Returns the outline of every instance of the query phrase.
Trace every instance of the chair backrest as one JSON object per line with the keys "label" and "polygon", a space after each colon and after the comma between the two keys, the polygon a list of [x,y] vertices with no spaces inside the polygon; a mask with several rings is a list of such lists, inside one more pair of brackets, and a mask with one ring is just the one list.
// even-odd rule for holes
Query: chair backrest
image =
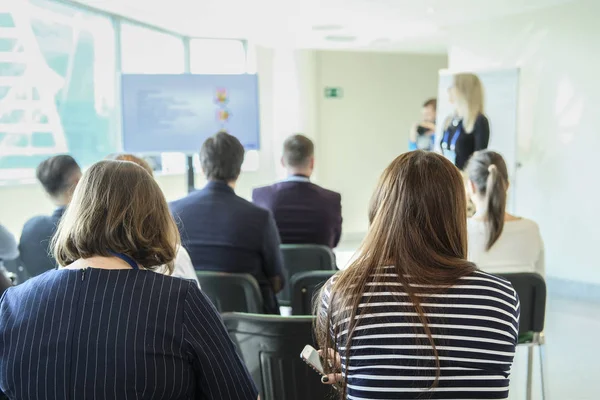
{"label": "chair backrest", "polygon": [[291,288],[290,283],[291,279],[295,274],[308,271],[329,270],[336,270],[335,255],[328,246],[304,244],[301,245],[287,244],[281,246],[284,264],[284,270],[286,274],[286,284],[278,296],[279,301],[283,305],[289,304],[291,300]]}
{"label": "chair backrest", "polygon": [[239,312],[262,313],[264,312],[262,295],[258,284],[255,278],[249,274],[244,274],[203,271],[197,271],[197,275],[203,292],[208,296],[219,312]]}
{"label": "chair backrest", "polygon": [[315,296],[326,282],[330,278],[337,272],[333,271],[310,271],[295,274],[292,278],[290,283],[292,295],[292,301],[291,303],[293,315],[313,315],[314,301],[316,301]]}
{"label": "chair backrest", "polygon": [[497,274],[501,277],[511,282],[520,299],[520,309],[519,334],[531,332],[542,332],[544,328],[546,305],[546,286],[544,278],[540,275],[536,273],[509,273],[507,274]]}
{"label": "chair backrest", "polygon": [[236,313],[230,313],[222,315],[225,325],[232,339],[237,344],[238,352],[248,368],[260,392],[260,400],[319,400],[327,398],[330,388],[320,382],[320,376],[301,360],[300,355],[305,345],[310,343],[314,348],[312,332],[314,317],[285,317],[265,315],[256,315]]}

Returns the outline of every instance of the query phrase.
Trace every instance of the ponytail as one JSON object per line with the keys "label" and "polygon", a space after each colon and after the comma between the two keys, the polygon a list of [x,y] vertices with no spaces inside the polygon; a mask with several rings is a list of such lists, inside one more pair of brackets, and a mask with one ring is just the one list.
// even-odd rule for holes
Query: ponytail
{"label": "ponytail", "polygon": [[488,239],[485,251],[489,251],[490,249],[498,239],[502,233],[504,225],[504,218],[506,206],[507,192],[506,194],[507,183],[504,177],[499,173],[498,168],[494,163],[488,166],[488,175],[486,185],[485,204],[487,205],[486,220],[488,227]]}

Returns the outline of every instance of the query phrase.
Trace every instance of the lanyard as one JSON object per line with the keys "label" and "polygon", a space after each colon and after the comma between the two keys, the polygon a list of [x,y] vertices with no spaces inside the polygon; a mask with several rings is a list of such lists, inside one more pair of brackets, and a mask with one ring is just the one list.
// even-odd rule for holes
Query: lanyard
{"label": "lanyard", "polygon": [[446,149],[448,149],[454,151],[456,146],[457,141],[460,136],[462,132],[462,123],[459,123],[456,128],[454,135],[451,141],[451,143],[449,143],[449,133],[450,135],[449,129],[446,130],[444,134],[444,138],[442,142],[446,144]]}
{"label": "lanyard", "polygon": [[134,270],[138,270],[139,268],[136,262],[130,257],[124,254],[115,252],[109,251],[110,254],[121,259],[129,264]]}

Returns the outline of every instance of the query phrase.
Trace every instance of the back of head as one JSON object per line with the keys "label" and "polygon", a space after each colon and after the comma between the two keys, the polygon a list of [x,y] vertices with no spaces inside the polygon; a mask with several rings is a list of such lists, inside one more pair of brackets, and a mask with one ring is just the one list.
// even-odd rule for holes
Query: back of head
{"label": "back of head", "polygon": [[299,168],[303,168],[309,166],[311,159],[314,155],[314,144],[309,138],[303,135],[297,134],[287,138],[284,143],[283,154],[283,160],[286,167]]}
{"label": "back of head", "polygon": [[58,155],[49,158],[39,164],[36,170],[36,177],[49,195],[55,198],[73,190],[81,174],[81,170],[74,158],[68,155]]}
{"label": "back of head", "polygon": [[476,188],[477,194],[483,198],[486,209],[477,211],[484,211],[488,228],[488,238],[486,250],[489,250],[498,239],[502,233],[504,225],[504,221],[507,197],[508,181],[508,172],[506,164],[503,158],[499,153],[488,150],[475,152],[468,162],[466,169],[469,180],[473,183]]}
{"label": "back of head", "polygon": [[126,153],[114,153],[116,154],[111,154],[104,158],[107,160],[124,161],[132,162],[143,168],[151,175],[153,175],[153,170],[149,163],[145,160],[132,154]]}
{"label": "back of head", "polygon": [[200,151],[200,163],[205,175],[208,180],[212,180],[228,182],[232,182],[237,180],[240,174],[245,154],[243,146],[237,138],[225,132],[220,132],[208,138],[203,144]]}
{"label": "back of head", "polygon": [[423,106],[424,108],[429,107],[430,107],[434,110],[432,111],[437,111],[437,99],[435,98],[431,98],[424,102]]}
{"label": "back of head", "polygon": [[459,113],[463,120],[465,128],[468,132],[472,131],[476,119],[479,114],[483,114],[484,110],[484,97],[483,86],[477,75],[469,73],[462,73],[454,75],[453,85],[456,91],[457,96],[456,100]]}
{"label": "back of head", "polygon": [[55,257],[60,265],[65,266],[80,258],[88,258],[94,256],[111,256],[111,252],[122,253],[128,255],[145,268],[152,269],[165,264],[171,272],[179,241],[179,235],[163,194],[154,179],[141,167],[131,162],[115,161],[100,161],[89,168],[83,176],[75,191],[73,198],[60,223],[52,244]]}
{"label": "back of head", "polygon": [[416,151],[403,154],[395,159],[386,169],[381,176],[372,198],[369,211],[369,220],[371,225],[363,246],[363,254],[367,256],[368,264],[374,266],[393,265],[418,279],[425,279],[431,284],[442,284],[445,280],[443,271],[456,264],[463,265],[467,255],[466,210],[466,197],[463,180],[458,169],[443,156],[429,152]]}

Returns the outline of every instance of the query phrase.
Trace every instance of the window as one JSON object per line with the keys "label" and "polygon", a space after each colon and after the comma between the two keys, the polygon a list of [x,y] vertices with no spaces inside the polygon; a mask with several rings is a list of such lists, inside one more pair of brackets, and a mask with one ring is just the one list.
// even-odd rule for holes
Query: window
{"label": "window", "polygon": [[190,67],[192,73],[201,74],[242,74],[246,72],[246,53],[243,42],[236,40],[210,39],[190,39]]}
{"label": "window", "polygon": [[140,26],[127,23],[121,23],[121,67],[123,73],[150,74],[177,74],[185,72],[185,56],[183,40],[179,37],[153,30]]}
{"label": "window", "polygon": [[116,150],[118,143],[115,115],[116,88],[115,35],[112,21],[108,18],[83,11],[77,8],[41,0],[9,1],[0,13],[0,182],[4,183],[10,180],[33,178],[36,165],[44,159],[52,155],[68,152],[74,156],[81,165],[88,165]]}

